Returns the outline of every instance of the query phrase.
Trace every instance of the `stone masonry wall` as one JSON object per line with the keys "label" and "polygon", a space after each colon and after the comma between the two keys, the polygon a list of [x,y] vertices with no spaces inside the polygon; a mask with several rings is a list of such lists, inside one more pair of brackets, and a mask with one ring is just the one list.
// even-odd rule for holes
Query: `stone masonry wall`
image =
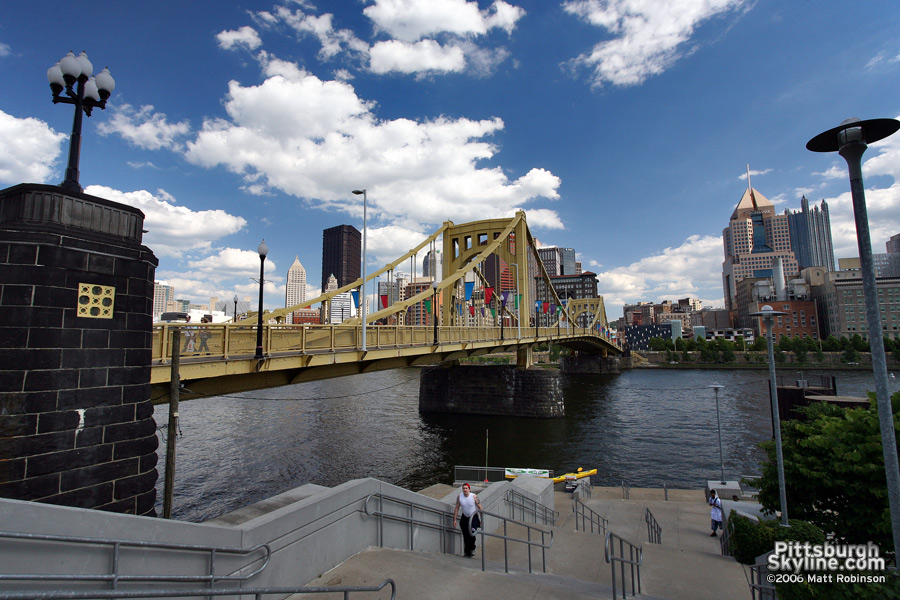
{"label": "stone masonry wall", "polygon": [[82,194],[65,192],[56,187],[27,185],[0,191],[0,497],[143,515],[154,515],[157,437],[150,394],[151,313],[156,257],[139,242],[143,216],[138,210]]}
{"label": "stone masonry wall", "polygon": [[456,365],[431,367],[423,369],[420,376],[419,408],[421,412],[452,412],[456,413],[537,417],[563,417],[565,411],[559,372],[545,369],[519,369],[512,365],[489,366]]}

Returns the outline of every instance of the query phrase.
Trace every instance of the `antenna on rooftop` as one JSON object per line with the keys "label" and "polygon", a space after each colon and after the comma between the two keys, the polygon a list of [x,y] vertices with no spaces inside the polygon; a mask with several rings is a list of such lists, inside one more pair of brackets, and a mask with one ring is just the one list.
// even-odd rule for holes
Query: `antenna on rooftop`
{"label": "antenna on rooftop", "polygon": [[748,189],[750,196],[754,209],[758,208],[753,191],[751,184],[751,175],[750,173],[749,164],[747,164],[747,171]]}

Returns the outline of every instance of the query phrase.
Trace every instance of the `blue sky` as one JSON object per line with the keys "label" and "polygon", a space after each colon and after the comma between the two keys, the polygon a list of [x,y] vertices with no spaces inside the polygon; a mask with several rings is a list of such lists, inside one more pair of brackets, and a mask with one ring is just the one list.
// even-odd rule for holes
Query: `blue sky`
{"label": "blue sky", "polygon": [[[369,272],[402,255],[447,219],[458,223],[526,212],[529,226],[543,244],[573,247],[586,270],[597,272],[610,319],[616,319],[624,302],[699,297],[705,305],[722,306],[722,230],[745,188],[748,163],[754,188],[783,208],[798,209],[801,195],[829,202],[837,258],[857,255],[846,165],[839,156],[806,151],[808,139],[852,116],[865,119],[900,116],[900,4],[894,0],[791,2],[771,0],[429,0],[162,2],[17,2],[0,16],[0,186],[25,182],[58,183],[63,179],[73,108],[52,103],[45,72],[68,51],[86,51],[97,71],[108,65],[117,83],[107,109],[84,121],[80,181],[89,193],[138,206],[147,214],[145,242],[160,259],[157,278],[175,286],[177,296],[205,303],[209,298],[256,297],[257,246],[264,237],[270,249],[267,265],[266,307],[283,307],[285,274],[296,254],[305,266],[312,294],[319,292],[322,229],[347,222],[362,229],[362,199],[350,190],[368,188]],[[885,239],[900,231],[900,134],[868,149],[864,171],[874,252],[883,252]]]}

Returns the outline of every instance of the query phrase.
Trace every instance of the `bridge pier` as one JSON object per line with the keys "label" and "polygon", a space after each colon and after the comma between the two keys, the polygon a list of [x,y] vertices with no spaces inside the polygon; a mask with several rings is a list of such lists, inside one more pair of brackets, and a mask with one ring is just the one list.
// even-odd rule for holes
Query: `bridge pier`
{"label": "bridge pier", "polygon": [[0,191],[0,497],[154,517],[157,437],[150,394],[152,306],[156,257],[142,242],[143,213],[134,208],[56,186],[24,184]]}
{"label": "bridge pier", "polygon": [[559,361],[560,371],[569,374],[588,374],[619,373],[621,366],[619,357],[615,356],[604,356],[579,353],[569,356],[561,356]]}
{"label": "bridge pier", "polygon": [[533,347],[529,345],[530,346],[519,347],[517,350],[517,362],[516,367],[519,369],[528,369],[534,365]]}
{"label": "bridge pier", "polygon": [[563,417],[565,411],[561,383],[561,375],[558,371],[545,369],[520,369],[511,365],[474,366],[469,365],[439,366],[423,368],[420,377],[419,411],[427,412],[535,417],[540,418]]}

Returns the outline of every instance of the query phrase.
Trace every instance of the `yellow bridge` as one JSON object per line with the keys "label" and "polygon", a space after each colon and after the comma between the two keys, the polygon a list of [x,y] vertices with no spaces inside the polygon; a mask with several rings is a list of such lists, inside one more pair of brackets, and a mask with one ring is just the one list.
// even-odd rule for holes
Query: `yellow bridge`
{"label": "yellow bridge", "polygon": [[[623,351],[615,338],[608,334],[603,298],[575,299],[558,296],[539,258],[523,212],[519,211],[513,219],[496,219],[456,225],[446,221],[434,234],[400,258],[367,276],[366,281],[385,275],[391,282],[394,270],[428,246],[434,252],[442,242],[443,278],[419,286],[423,290],[405,299],[391,302],[379,311],[336,324],[292,325],[283,323],[286,314],[318,304],[327,319],[334,296],[362,287],[362,279],[303,303],[263,314],[262,352],[257,352],[257,315],[249,315],[245,321],[226,324],[161,324],[153,327],[151,384],[155,401],[165,401],[171,384],[173,340],[178,340],[178,372],[184,398],[231,393],[380,370],[432,364],[499,352],[516,352],[518,367],[531,366],[533,346],[544,343],[560,344],[582,353],[605,356]],[[495,271],[510,275],[495,293],[484,274],[486,261],[493,261]]]}

